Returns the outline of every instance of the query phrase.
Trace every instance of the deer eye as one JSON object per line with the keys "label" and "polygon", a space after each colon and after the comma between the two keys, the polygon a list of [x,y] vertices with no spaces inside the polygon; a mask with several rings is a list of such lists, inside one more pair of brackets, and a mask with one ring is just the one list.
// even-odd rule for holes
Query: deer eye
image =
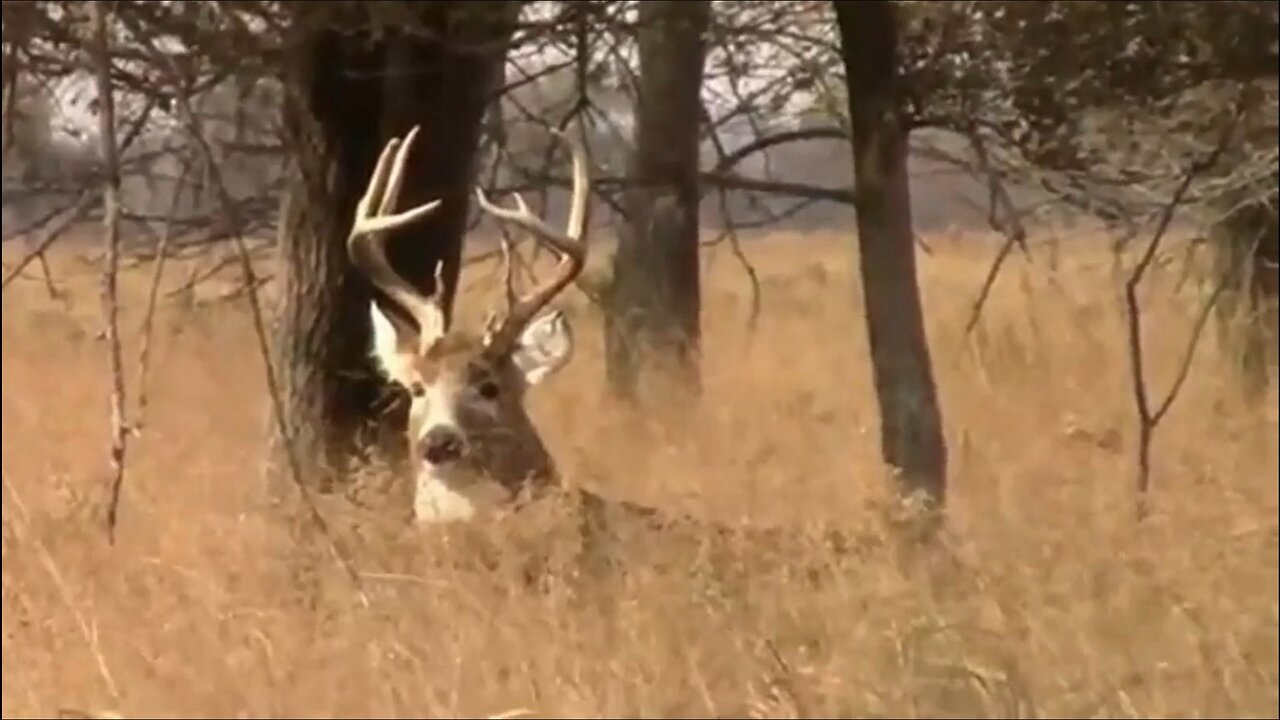
{"label": "deer eye", "polygon": [[495,400],[500,393],[500,389],[497,383],[491,380],[484,380],[476,388],[479,395],[486,400]]}
{"label": "deer eye", "polygon": [[426,392],[426,386],[421,382],[412,382],[409,387],[409,392],[413,397],[418,398],[425,396]]}

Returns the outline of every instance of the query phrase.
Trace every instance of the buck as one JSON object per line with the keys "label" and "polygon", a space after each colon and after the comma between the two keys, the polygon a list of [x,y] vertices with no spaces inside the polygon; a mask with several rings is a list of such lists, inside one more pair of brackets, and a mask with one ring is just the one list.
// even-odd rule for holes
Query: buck
{"label": "buck", "polygon": [[[454,328],[443,308],[441,266],[437,265],[434,292],[425,296],[394,271],[386,258],[386,232],[414,223],[440,207],[439,199],[396,213],[403,175],[417,132],[416,126],[402,139],[394,138],[386,144],[357,208],[347,244],[349,259],[394,306],[385,313],[376,300],[369,303],[373,332],[372,353],[383,374],[409,392],[411,399],[407,432],[414,483],[413,514],[417,523],[438,524],[471,519],[522,498],[556,494],[579,504],[588,542],[599,548],[600,531],[617,524],[640,529],[669,529],[677,523],[721,536],[734,534],[734,529],[681,515],[673,518],[653,508],[627,501],[607,500],[585,489],[565,494],[554,463],[524,406],[526,391],[562,369],[572,357],[574,340],[567,316],[549,305],[583,270],[586,258],[585,223],[589,189],[588,164],[580,148],[559,131],[555,135],[569,146],[572,156],[572,197],[565,231],[556,230],[531,212],[518,193],[515,208],[496,207],[478,187],[475,193],[480,209],[501,222],[519,226],[560,257],[550,278],[522,297],[513,292],[511,253],[506,255],[506,312],[491,314],[479,335]],[[779,535],[777,528],[748,531],[762,539]]]}
{"label": "buck", "polygon": [[413,513],[419,523],[438,523],[468,519],[520,497],[522,493],[539,493],[558,482],[555,465],[524,406],[526,391],[565,366],[575,347],[569,321],[561,310],[542,310],[581,273],[586,259],[585,226],[589,187],[588,165],[579,147],[559,132],[555,133],[572,151],[573,189],[566,231],[558,231],[533,214],[517,193],[515,209],[496,206],[477,188],[478,207],[499,221],[520,227],[560,256],[552,277],[525,296],[517,296],[512,286],[511,259],[507,254],[506,314],[491,313],[479,335],[454,328],[442,307],[441,265],[437,265],[434,292],[426,296],[406,281],[388,264],[385,243],[388,231],[414,223],[440,207],[440,199],[395,213],[404,171],[418,131],[416,126],[403,139],[393,138],[385,146],[357,208],[347,244],[350,261],[395,307],[384,313],[377,301],[370,301],[374,360],[388,378],[407,390],[411,398],[407,431],[414,482]]}

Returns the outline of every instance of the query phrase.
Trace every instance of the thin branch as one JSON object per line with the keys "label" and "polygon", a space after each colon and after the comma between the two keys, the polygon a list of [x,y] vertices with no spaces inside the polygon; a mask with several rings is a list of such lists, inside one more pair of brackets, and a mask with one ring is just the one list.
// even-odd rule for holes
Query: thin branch
{"label": "thin branch", "polygon": [[174,233],[173,217],[176,213],[192,164],[188,159],[183,165],[171,196],[168,218],[157,246],[155,262],[149,288],[147,303],[141,329],[141,346],[139,351],[136,384],[138,397],[134,420],[134,426],[137,431],[141,431],[148,404],[147,383],[155,311],[158,303],[159,287],[161,282],[170,244]]}
{"label": "thin branch", "polygon": [[1003,266],[1017,242],[1013,234],[1008,234],[1002,243],[984,278],[977,295],[971,307],[969,315],[965,325],[965,336],[970,335],[977,326],[981,318],[983,310]]}
{"label": "thin branch", "polygon": [[[240,263],[259,351],[264,363],[265,375],[274,420],[283,444],[291,478],[297,488],[310,520],[325,539],[330,552],[348,576],[362,605],[370,608],[370,602],[357,572],[338,544],[337,540],[307,487],[290,429],[284,416],[282,396],[271,353],[265,318],[257,292],[260,281],[254,268],[250,251],[243,233],[243,224],[235,202],[228,191],[221,167],[205,135],[201,121],[185,93],[178,93],[178,108],[184,124],[192,137],[207,166],[212,184],[224,212]],[[174,67],[169,70],[179,76]]]}
{"label": "thin branch", "polygon": [[[74,207],[87,194],[94,200],[98,199],[96,194],[89,193],[82,188],[72,191],[49,191],[45,193],[45,197],[61,194],[73,195],[72,201],[68,204],[55,207],[44,212],[32,220],[18,227],[6,227],[0,237],[5,241],[25,236],[45,227],[56,218]],[[15,192],[14,205],[19,204],[26,198]],[[32,195],[39,194],[33,191]]]}
{"label": "thin branch", "polygon": [[[1150,456],[1154,433],[1182,385],[1190,360],[1184,358],[1184,368],[1170,393],[1156,411],[1152,413],[1149,391],[1146,382],[1144,348],[1142,337],[1141,309],[1137,294],[1140,285],[1153,262],[1175,214],[1195,179],[1215,165],[1229,144],[1241,113],[1238,109],[1227,123],[1220,140],[1208,156],[1195,163],[1185,172],[1181,181],[1162,210],[1156,229],[1125,284],[1124,293],[1128,321],[1127,326],[1131,375],[1139,432],[1137,456],[1137,512],[1139,520],[1146,516],[1151,478]],[[1196,332],[1197,338],[1204,323],[1198,320]],[[1197,342],[1194,336],[1188,354],[1194,351]]]}
{"label": "thin branch", "polygon": [[109,453],[111,481],[106,521],[109,541],[114,544],[120,495],[124,483],[128,436],[125,414],[125,385],[119,329],[118,273],[119,269],[119,206],[120,172],[115,130],[115,107],[110,72],[110,48],[107,26],[108,8],[102,3],[93,3],[90,10],[94,28],[99,112],[99,130],[103,165],[102,200],[104,211],[103,226],[106,261],[103,278],[102,301],[111,377],[111,441]]}
{"label": "thin branch", "polygon": [[[812,128],[784,131],[759,137],[751,142],[721,156],[714,170],[721,173],[731,170],[748,157],[752,155],[780,145],[796,142],[826,139],[849,141],[849,137],[846,131],[837,127]],[[715,136],[715,130],[710,132]]]}
{"label": "thin branch", "polygon": [[30,263],[43,256],[46,251],[69,229],[77,222],[95,205],[102,199],[99,195],[85,190],[73,205],[65,216],[55,224],[46,228],[44,236],[15,264],[0,284],[0,292],[8,287],[23,271]]}
{"label": "thin branch", "polygon": [[[65,210],[70,210],[61,220],[51,227],[46,228],[44,237],[21,259],[0,284],[0,291],[7,287],[32,261],[40,260],[47,284],[51,284],[52,280],[48,272],[45,255],[48,250],[64,233],[88,214],[101,199],[98,194],[83,189],[78,192],[76,201],[66,208],[56,208],[36,220],[15,232],[3,234],[5,238],[14,237],[30,232],[36,228],[43,227]],[[154,101],[148,101],[117,146],[117,177],[121,176],[119,158],[120,152],[126,151],[140,135],[155,107]],[[117,207],[116,211],[119,215],[122,211]]]}
{"label": "thin branch", "polygon": [[[239,258],[235,254],[220,259],[214,262],[209,266],[202,269],[198,266],[193,266],[188,278],[180,285],[165,291],[164,298],[170,298],[194,291],[195,286],[213,277],[229,266],[239,262]],[[269,252],[273,249],[270,245],[263,243],[249,250],[251,257],[256,254]]]}
{"label": "thin branch", "polygon": [[1017,208],[1003,183],[997,170],[992,166],[982,138],[977,129],[973,129],[968,136],[977,161],[977,169],[988,177],[988,223],[992,229],[1002,234],[1005,239],[984,280],[978,295],[973,304],[965,329],[965,334],[969,336],[977,325],[995,282],[1004,263],[1015,246],[1028,256],[1027,233]]}
{"label": "thin branch", "polygon": [[[713,243],[725,238],[729,241],[732,254],[746,273],[751,293],[750,306],[747,323],[748,336],[753,336],[757,328],[762,305],[761,290],[758,274],[755,268],[742,250],[737,225],[730,210],[727,191],[722,187],[716,189],[718,203],[724,227],[720,235]],[[726,150],[717,130],[713,128],[708,133],[719,159],[718,168],[732,167],[736,162]],[[710,125],[710,115],[704,103],[702,108],[703,122]]]}
{"label": "thin branch", "polygon": [[1191,365],[1197,349],[1213,310],[1217,305],[1227,288],[1237,281],[1248,265],[1248,260],[1256,250],[1256,246],[1262,239],[1260,233],[1249,253],[1241,253],[1229,270],[1221,275],[1199,312],[1193,324],[1191,337],[1187,347],[1181,358],[1175,377],[1165,396],[1151,415],[1152,424],[1159,423],[1171,408],[1189,375]]}

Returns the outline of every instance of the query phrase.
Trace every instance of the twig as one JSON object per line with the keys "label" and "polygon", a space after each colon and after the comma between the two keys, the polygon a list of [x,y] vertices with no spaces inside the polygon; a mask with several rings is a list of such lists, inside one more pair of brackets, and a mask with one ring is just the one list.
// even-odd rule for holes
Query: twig
{"label": "twig", "polygon": [[139,351],[136,383],[138,396],[134,419],[134,428],[141,432],[148,403],[147,380],[155,311],[158,303],[159,289],[174,229],[173,218],[175,214],[191,168],[191,161],[183,162],[183,167],[172,192],[168,216],[156,252],[156,256],[148,294],[148,298],[141,329],[141,347]]}
{"label": "twig", "polygon": [[979,323],[981,316],[999,273],[1014,247],[1016,243],[1014,235],[1008,234],[988,269],[978,293],[972,305],[965,327],[965,336],[971,335]]}
{"label": "twig", "polygon": [[109,542],[114,543],[120,495],[124,483],[128,435],[125,416],[125,385],[119,329],[118,269],[119,261],[119,199],[120,173],[115,134],[115,107],[110,75],[110,49],[107,31],[107,8],[101,3],[93,3],[90,10],[94,28],[99,112],[99,130],[103,163],[102,199],[104,211],[103,225],[106,262],[103,279],[102,301],[111,376],[111,441],[109,453],[111,480],[106,522]]}
{"label": "twig", "polygon": [[[748,336],[754,336],[761,311],[761,287],[757,271],[745,254],[741,246],[737,223],[732,216],[727,191],[723,188],[716,188],[718,203],[724,227],[720,235],[714,242],[718,243],[722,239],[728,239],[732,254],[746,273],[750,289],[750,308],[747,323]],[[718,168],[731,168],[740,158],[728,153],[716,129],[712,127],[708,133],[719,159]],[[711,117],[704,103],[702,110],[703,122],[710,125]],[[751,151],[764,151],[770,144],[762,143]]]}
{"label": "twig", "polygon": [[1179,366],[1169,389],[1151,416],[1152,423],[1157,424],[1163,419],[1180,393],[1182,387],[1189,376],[1190,368],[1198,345],[1213,310],[1228,287],[1237,280],[1248,264],[1248,260],[1262,239],[1261,232],[1253,243],[1249,253],[1241,253],[1231,268],[1220,277],[1195,318],[1192,328],[1192,334],[1185,351],[1180,359]]}
{"label": "twig", "polygon": [[[43,227],[64,210],[68,211],[61,221],[46,229],[44,237],[16,264],[0,285],[0,290],[6,288],[33,260],[40,260],[45,277],[46,285],[52,288],[52,278],[49,272],[45,255],[50,247],[72,226],[85,216],[101,198],[98,194],[84,190],[78,192],[76,201],[66,208],[56,208],[16,231],[3,233],[5,238],[24,235],[36,228]],[[117,145],[117,159],[120,152],[127,150],[140,135],[155,107],[155,100],[149,100]]]}
{"label": "twig", "polygon": [[44,237],[32,248],[13,266],[0,284],[0,291],[8,287],[13,280],[17,278],[28,265],[38,258],[43,258],[45,252],[94,205],[101,200],[100,196],[85,190],[71,207],[63,219],[46,229]]}
{"label": "twig", "polygon": [[[849,135],[846,130],[836,127],[817,127],[777,132],[773,134],[757,136],[754,140],[739,147],[732,151],[721,154],[714,169],[715,172],[729,172],[747,158],[770,148],[794,142],[818,140],[837,140],[849,142]],[[713,123],[710,114],[704,111],[704,118],[708,125]],[[715,127],[709,128],[709,133],[714,139],[718,134]]]}
{"label": "twig", "polygon": [[[1216,164],[1233,136],[1236,123],[1241,113],[1237,110],[1225,127],[1220,140],[1207,157],[1191,165],[1161,212],[1156,229],[1124,285],[1131,376],[1138,422],[1137,477],[1137,515],[1139,520],[1146,517],[1150,486],[1150,459],[1152,443],[1155,431],[1181,389],[1190,365],[1190,360],[1208,316],[1206,311],[1196,323],[1194,335],[1174,385],[1155,411],[1151,410],[1151,401],[1146,382],[1144,350],[1142,339],[1141,310],[1137,295],[1138,289],[1155,258],[1176,211],[1195,179]],[[1215,302],[1221,291],[1216,291],[1210,299]]]}
{"label": "twig", "polygon": [[[194,110],[187,94],[179,92],[177,105],[181,116],[206,164],[211,183],[228,222],[230,234],[235,244],[242,271],[259,351],[264,363],[265,377],[274,420],[284,448],[291,479],[296,486],[310,520],[325,540],[329,551],[348,576],[362,605],[367,608],[371,606],[359,575],[340,547],[337,540],[307,487],[291,432],[284,415],[284,407],[272,357],[264,316],[257,290],[259,282],[243,232],[243,225],[235,202],[229,192],[217,157],[204,134],[201,120]],[[180,83],[181,73],[172,64],[172,58],[165,57],[172,78]]]}
{"label": "twig", "polygon": [[273,275],[257,275],[254,279],[254,285],[243,283],[236,287],[223,290],[217,294],[210,297],[198,297],[193,300],[193,304],[197,306],[206,306],[233,300],[248,292],[255,291],[265,286],[273,280]]}
{"label": "twig", "polygon": [[[181,285],[164,291],[164,297],[169,298],[193,291],[195,286],[213,277],[230,265],[238,263],[239,259],[234,254],[213,261],[210,265],[203,268],[193,265],[187,279]],[[258,252],[270,252],[273,248],[267,244],[262,244],[249,250],[251,257]],[[200,253],[210,248],[197,248]],[[188,257],[194,256],[196,252],[192,252]]]}
{"label": "twig", "polygon": [[972,333],[980,320],[982,312],[1001,269],[1014,247],[1018,247],[1024,255],[1029,255],[1026,230],[1019,213],[997,171],[992,165],[979,131],[975,128],[970,133],[970,142],[977,160],[977,169],[987,175],[988,185],[988,223],[992,229],[1004,235],[1005,240],[990,267],[972,307],[965,328],[966,336]]}
{"label": "twig", "polygon": [[43,280],[48,294],[51,300],[58,300],[60,297],[60,293],[55,282],[45,253],[40,253],[37,258],[39,262]]}

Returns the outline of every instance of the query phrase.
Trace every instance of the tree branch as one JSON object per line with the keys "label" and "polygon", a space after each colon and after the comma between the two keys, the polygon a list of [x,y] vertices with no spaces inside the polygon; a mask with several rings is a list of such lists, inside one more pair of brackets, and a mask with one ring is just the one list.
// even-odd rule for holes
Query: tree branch
{"label": "tree branch", "polygon": [[[1127,334],[1134,399],[1138,422],[1137,477],[1137,514],[1139,519],[1146,517],[1151,480],[1151,449],[1155,431],[1182,386],[1190,362],[1189,357],[1184,359],[1183,368],[1169,394],[1156,411],[1152,412],[1150,397],[1145,375],[1145,363],[1140,304],[1137,295],[1138,289],[1155,258],[1175,214],[1195,179],[1215,165],[1229,144],[1242,111],[1237,110],[1227,123],[1219,142],[1205,158],[1192,164],[1162,210],[1156,229],[1125,284],[1124,293],[1127,315]],[[1204,321],[1199,319],[1188,354],[1193,353]]]}
{"label": "tree branch", "polygon": [[119,205],[120,173],[115,131],[115,107],[110,70],[111,52],[107,23],[108,7],[102,3],[94,3],[89,7],[93,25],[99,113],[99,130],[103,165],[102,200],[104,210],[103,227],[106,262],[103,277],[102,299],[111,381],[110,411],[111,441],[109,452],[111,479],[106,521],[109,542],[114,543],[120,497],[124,481],[129,432],[125,416],[125,386],[119,326],[118,270],[119,266]]}

